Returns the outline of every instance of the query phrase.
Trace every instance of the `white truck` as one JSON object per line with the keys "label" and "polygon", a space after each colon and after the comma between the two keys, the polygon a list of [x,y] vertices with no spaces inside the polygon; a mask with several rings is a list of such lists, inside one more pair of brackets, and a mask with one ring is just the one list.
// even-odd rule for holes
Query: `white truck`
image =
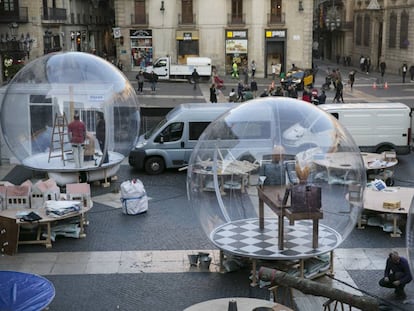
{"label": "white truck", "polygon": [[172,64],[171,57],[160,57],[154,61],[152,66],[147,66],[145,69],[145,77],[153,71],[157,74],[159,79],[163,80],[178,79],[184,79],[189,80],[195,68],[199,74],[200,80],[208,80],[212,74],[212,70],[211,59],[206,57],[188,57],[186,63],[187,64]]}
{"label": "white truck", "polygon": [[[406,105],[402,103],[355,103],[351,104],[327,104],[319,105],[318,107],[334,116],[349,132],[360,149],[365,152],[372,152],[379,153],[389,150],[394,150],[399,154],[409,154],[411,147],[411,121],[412,123],[411,109]],[[318,122],[309,123],[305,118],[304,120],[287,129],[283,134],[284,143],[286,146],[297,147],[304,145],[319,145],[318,136],[314,134],[326,129],[318,128]]]}

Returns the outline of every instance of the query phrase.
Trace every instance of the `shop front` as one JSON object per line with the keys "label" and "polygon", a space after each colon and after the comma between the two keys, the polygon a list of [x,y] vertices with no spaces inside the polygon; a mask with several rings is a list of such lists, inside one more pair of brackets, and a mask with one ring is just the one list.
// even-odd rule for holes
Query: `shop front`
{"label": "shop front", "polygon": [[226,53],[225,58],[225,62],[226,74],[230,74],[232,71],[232,66],[235,61],[238,66],[239,73],[241,73],[241,69],[244,66],[248,66],[248,30],[226,30],[225,53]]}
{"label": "shop front", "polygon": [[147,66],[152,65],[153,57],[153,53],[152,30],[148,29],[130,29],[131,51],[131,69],[145,68]]}
{"label": "shop front", "polygon": [[272,64],[276,69],[276,75],[280,75],[282,72],[286,72],[286,49],[287,31],[284,29],[266,29],[265,32],[265,77],[272,75]]}
{"label": "shop front", "polygon": [[177,60],[178,64],[186,64],[187,57],[196,57],[200,56],[199,53],[199,34],[197,30],[188,30],[184,31],[176,31],[177,51]]}

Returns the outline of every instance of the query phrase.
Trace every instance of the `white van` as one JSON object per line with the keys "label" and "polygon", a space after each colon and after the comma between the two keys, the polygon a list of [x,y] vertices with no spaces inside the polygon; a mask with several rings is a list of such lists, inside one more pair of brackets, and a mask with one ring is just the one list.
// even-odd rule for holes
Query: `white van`
{"label": "white van", "polygon": [[140,136],[136,147],[129,153],[129,164],[134,167],[139,169],[143,169],[149,174],[160,174],[167,168],[179,168],[187,165],[193,149],[197,143],[199,137],[205,129],[211,122],[230,109],[238,105],[235,103],[222,103],[218,104],[202,103],[192,103],[188,104],[181,104],[170,111],[160,123],[147,132]]}
{"label": "white van", "polygon": [[[411,132],[411,109],[406,105],[402,103],[358,103],[354,104],[325,104],[318,107],[334,116],[350,133],[361,151],[379,153],[389,150],[394,150],[399,154],[406,154],[410,152]],[[312,134],[317,131],[312,128],[313,124],[296,124],[283,133],[284,143],[296,147],[306,144],[310,145],[314,144],[317,145],[316,136]]]}

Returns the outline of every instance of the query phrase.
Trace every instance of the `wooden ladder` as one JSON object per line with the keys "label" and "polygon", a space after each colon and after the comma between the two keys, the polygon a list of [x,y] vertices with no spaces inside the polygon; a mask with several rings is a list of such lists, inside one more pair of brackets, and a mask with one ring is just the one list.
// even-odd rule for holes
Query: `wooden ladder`
{"label": "wooden ladder", "polygon": [[[48,164],[52,158],[60,157],[63,162],[63,165],[65,165],[65,158],[64,156],[65,152],[71,151],[70,149],[66,150],[64,149],[66,144],[68,143],[68,140],[65,141],[65,137],[68,137],[68,124],[65,113],[61,114],[56,113],[55,116],[50,146],[49,151]],[[53,152],[58,151],[58,154]]]}

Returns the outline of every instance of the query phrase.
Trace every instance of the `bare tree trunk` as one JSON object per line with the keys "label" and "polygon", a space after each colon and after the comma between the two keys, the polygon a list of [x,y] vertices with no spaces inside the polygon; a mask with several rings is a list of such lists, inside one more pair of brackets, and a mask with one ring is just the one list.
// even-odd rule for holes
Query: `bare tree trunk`
{"label": "bare tree trunk", "polygon": [[259,278],[266,282],[271,282],[272,285],[276,285],[294,288],[305,294],[310,294],[310,295],[326,297],[349,305],[365,311],[377,311],[379,308],[379,302],[374,298],[367,296],[362,296],[354,295],[344,291],[330,287],[330,286],[306,279],[291,276],[284,272],[269,268],[261,267],[259,271]]}

